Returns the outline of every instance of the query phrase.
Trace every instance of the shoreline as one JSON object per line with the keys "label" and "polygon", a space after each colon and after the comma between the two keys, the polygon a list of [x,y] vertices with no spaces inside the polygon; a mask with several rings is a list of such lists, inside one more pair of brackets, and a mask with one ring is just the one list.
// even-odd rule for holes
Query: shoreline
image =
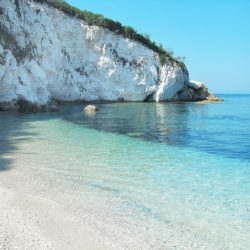
{"label": "shoreline", "polygon": [[120,100],[114,101],[102,100],[86,101],[82,100],[76,101],[69,101],[53,100],[50,102],[46,104],[42,105],[34,103],[24,100],[20,103],[16,104],[14,104],[11,102],[0,102],[0,113],[13,112],[28,113],[51,112],[59,112],[60,110],[60,106],[65,105],[92,105],[115,104],[122,104],[137,103],[141,103],[146,104],[144,103],[165,104],[176,104],[195,103],[199,104],[202,103],[211,104],[224,102],[223,98],[215,97],[211,99],[183,100],[173,100],[154,102],[156,101],[134,101]]}

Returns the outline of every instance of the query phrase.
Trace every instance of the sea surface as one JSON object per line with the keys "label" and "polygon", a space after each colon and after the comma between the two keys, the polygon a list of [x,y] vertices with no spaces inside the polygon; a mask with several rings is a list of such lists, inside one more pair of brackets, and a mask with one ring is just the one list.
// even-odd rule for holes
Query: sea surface
{"label": "sea surface", "polygon": [[[34,173],[54,188],[61,187],[64,193],[69,195],[74,192],[80,203],[70,205],[80,214],[89,214],[98,220],[99,233],[112,240],[119,242],[119,249],[152,249],[250,249],[250,95],[219,95],[226,101],[219,103],[138,103],[104,104],[98,105],[101,111],[92,115],[83,114],[83,105],[63,105],[59,113],[20,114],[14,113],[0,113],[0,171],[9,171],[13,168]],[[5,157],[6,153],[16,155],[15,160]],[[48,192],[54,191],[48,187]]]}

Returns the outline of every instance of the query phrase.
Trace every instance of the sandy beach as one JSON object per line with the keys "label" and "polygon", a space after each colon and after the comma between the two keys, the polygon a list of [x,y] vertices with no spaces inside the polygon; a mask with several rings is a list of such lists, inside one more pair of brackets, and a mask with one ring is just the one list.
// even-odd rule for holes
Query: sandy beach
{"label": "sandy beach", "polygon": [[[1,115],[0,146],[0,249],[59,249],[108,249],[159,249],[198,250],[223,249],[250,249],[249,234],[249,162],[246,158],[228,160],[226,156],[228,151],[224,151],[225,157],[216,154],[203,152],[191,147],[179,147],[146,140],[144,136],[123,135],[129,131],[119,121],[129,121],[133,110],[132,122],[130,131],[142,132],[146,129],[154,129],[157,136],[162,132],[160,123],[169,128],[177,144],[184,135],[178,132],[193,127],[193,118],[186,124],[187,114],[192,118],[196,117],[197,107],[203,112],[208,112],[207,117],[216,116],[214,109],[210,106],[192,104],[188,105],[153,105],[131,104],[125,105],[112,104],[101,106],[101,110],[97,117],[83,117],[80,106],[64,106],[61,114],[31,114],[27,115],[5,114]],[[138,113],[142,108],[147,115],[138,130]],[[192,137],[197,144],[209,143],[209,139]],[[222,120],[219,128],[224,130],[228,125],[228,118]],[[242,153],[248,143],[234,153],[244,157],[248,156]],[[220,144],[216,144],[212,139],[209,149],[220,148]],[[205,127],[213,134],[213,122]],[[233,150],[235,144],[231,139],[228,148]],[[103,131],[103,129],[118,131],[120,134]],[[159,117],[156,121],[146,117]],[[187,132],[186,137],[188,141],[191,135]],[[176,123],[180,128],[175,131]],[[223,108],[226,103],[218,106]],[[231,129],[235,128],[233,122]],[[128,115],[125,110],[130,110]]]}
{"label": "sandy beach", "polygon": [[14,170],[0,172],[0,250],[27,249],[104,249],[109,248],[100,238],[98,239],[97,233],[92,231],[83,219],[75,215],[71,214],[67,206],[54,200],[49,199],[39,196],[38,187],[31,186],[35,183],[23,176],[18,171]]}

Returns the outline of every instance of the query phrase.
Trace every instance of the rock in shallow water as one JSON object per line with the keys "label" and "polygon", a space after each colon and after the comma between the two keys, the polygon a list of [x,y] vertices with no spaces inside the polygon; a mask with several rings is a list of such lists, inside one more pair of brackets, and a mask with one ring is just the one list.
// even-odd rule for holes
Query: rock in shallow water
{"label": "rock in shallow water", "polygon": [[99,111],[99,108],[93,105],[89,105],[85,107],[84,110],[85,113],[96,113],[94,112]]}

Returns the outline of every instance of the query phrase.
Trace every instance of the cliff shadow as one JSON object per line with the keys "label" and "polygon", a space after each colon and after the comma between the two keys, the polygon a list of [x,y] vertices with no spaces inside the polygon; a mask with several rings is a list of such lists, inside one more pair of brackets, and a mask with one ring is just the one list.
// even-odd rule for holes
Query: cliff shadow
{"label": "cliff shadow", "polygon": [[65,116],[62,118],[70,122],[80,125],[87,126],[96,130],[108,132],[125,135],[148,141],[154,141],[154,142],[172,145],[185,145],[189,138],[189,128],[188,124],[189,118],[189,104],[183,103],[137,103],[134,102],[130,103],[101,104],[97,106],[101,109],[95,114],[86,114],[82,112],[82,107],[75,105],[68,105],[64,107],[64,112]]}
{"label": "cliff shadow", "polygon": [[14,159],[21,154],[29,154],[29,152],[21,152],[18,146],[23,140],[29,141],[33,139],[37,134],[33,132],[29,129],[30,125],[30,122],[39,120],[44,119],[44,115],[36,114],[22,114],[13,112],[9,112],[3,113],[0,112],[0,172],[6,171],[11,169],[14,165]]}

